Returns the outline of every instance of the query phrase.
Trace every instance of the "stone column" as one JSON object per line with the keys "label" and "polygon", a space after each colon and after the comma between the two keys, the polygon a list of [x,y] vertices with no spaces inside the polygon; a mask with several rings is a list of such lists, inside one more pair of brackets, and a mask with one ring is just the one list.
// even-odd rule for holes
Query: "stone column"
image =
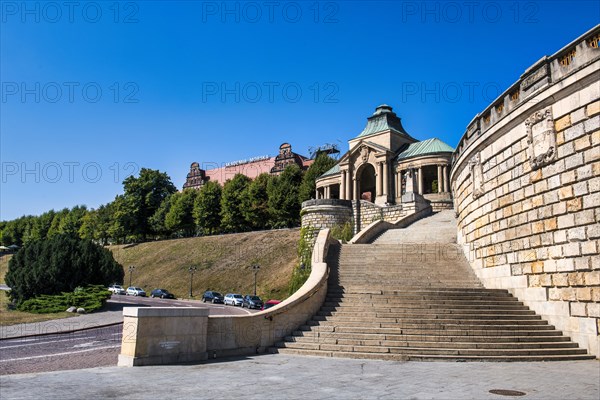
{"label": "stone column", "polygon": [[418,169],[418,193],[422,195],[423,195],[423,168],[421,165]]}
{"label": "stone column", "polygon": [[357,179],[355,177],[353,180],[353,200],[360,200],[359,189],[359,183]]}
{"label": "stone column", "polygon": [[448,184],[447,169],[447,165],[443,165],[442,169],[443,171],[443,192],[448,192]]}
{"label": "stone column", "polygon": [[382,195],[388,196],[387,195],[389,190],[388,187],[388,172],[387,163],[385,160],[382,164],[383,176]]}
{"label": "stone column", "polygon": [[324,187],[324,198],[326,199],[330,199],[330,187],[329,185]]}
{"label": "stone column", "polygon": [[443,182],[442,167],[441,165],[437,165],[437,179],[438,193],[441,193],[443,190]]}
{"label": "stone column", "polygon": [[352,174],[350,169],[348,169],[346,175],[346,180],[347,178],[346,185],[346,199],[348,200],[352,200]]}
{"label": "stone column", "polygon": [[[382,163],[377,163],[376,174],[375,178],[376,182],[376,196],[380,196],[382,193],[382,187],[381,183],[382,177]],[[376,199],[372,199],[373,201]]]}
{"label": "stone column", "polygon": [[346,170],[341,170],[340,179],[340,198],[341,200],[345,200],[346,198],[345,185],[346,187]]}

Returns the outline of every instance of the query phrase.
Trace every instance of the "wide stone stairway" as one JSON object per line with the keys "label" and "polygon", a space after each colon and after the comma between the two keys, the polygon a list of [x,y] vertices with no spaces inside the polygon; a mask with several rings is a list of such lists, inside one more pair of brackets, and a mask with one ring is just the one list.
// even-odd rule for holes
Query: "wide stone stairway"
{"label": "wide stone stairway", "polygon": [[327,298],[318,314],[278,345],[275,351],[287,354],[401,360],[538,361],[589,359],[593,358],[505,290],[490,290],[483,287],[456,244],[456,223],[451,211],[444,211],[421,220],[404,229],[388,230],[371,244],[354,244],[331,246],[329,254],[330,273]]}

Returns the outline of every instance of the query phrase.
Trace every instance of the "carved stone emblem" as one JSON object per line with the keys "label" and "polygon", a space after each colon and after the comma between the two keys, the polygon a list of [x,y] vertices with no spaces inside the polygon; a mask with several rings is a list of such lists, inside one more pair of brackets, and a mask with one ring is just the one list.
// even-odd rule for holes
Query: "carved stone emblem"
{"label": "carved stone emblem", "polygon": [[485,193],[483,187],[484,184],[483,179],[483,171],[479,153],[478,153],[470,159],[469,163],[469,167],[471,172],[472,190],[472,195],[474,199],[475,199],[481,196]]}
{"label": "carved stone emblem", "polygon": [[370,150],[367,146],[363,146],[361,149],[361,157],[363,162],[367,162],[369,155]]}
{"label": "carved stone emblem", "polygon": [[554,161],[557,157],[556,144],[556,133],[554,127],[554,121],[552,115],[551,107],[537,111],[525,120],[527,135],[527,139],[529,147],[529,156],[532,169],[537,169]]}

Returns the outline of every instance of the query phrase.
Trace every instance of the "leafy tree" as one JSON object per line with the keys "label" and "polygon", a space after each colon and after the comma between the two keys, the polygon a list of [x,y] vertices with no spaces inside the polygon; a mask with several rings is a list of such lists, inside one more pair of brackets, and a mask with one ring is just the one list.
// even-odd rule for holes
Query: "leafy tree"
{"label": "leafy tree", "polygon": [[330,157],[325,152],[320,152],[311,166],[309,167],[304,176],[299,191],[300,203],[315,197],[316,185],[316,179],[331,168],[336,164],[336,160]]}
{"label": "leafy tree", "polygon": [[233,179],[227,180],[223,188],[221,202],[221,225],[224,231],[231,232],[239,232],[248,231],[250,227],[248,222],[244,216],[242,200],[243,202],[243,193],[249,185],[251,181],[249,178],[241,174],[236,174]]}
{"label": "leafy tree", "polygon": [[291,227],[298,226],[300,222],[300,216],[299,187],[302,181],[302,172],[297,165],[293,164],[286,167],[279,177],[270,181],[268,187],[269,201],[268,199],[269,212],[271,219],[271,227],[276,228]]}
{"label": "leafy tree", "polygon": [[176,192],[177,190],[166,173],[162,173],[157,170],[142,168],[139,177],[130,176],[124,180],[123,184],[125,193],[124,196],[125,201],[121,205],[121,211],[127,213],[131,219],[131,226],[125,226],[128,234],[138,236],[145,240],[148,235],[155,233],[151,228],[149,220],[154,214],[168,195]]}
{"label": "leafy tree", "polygon": [[133,213],[130,212],[130,208],[127,201],[124,196],[120,195],[115,198],[111,205],[112,213],[111,211],[110,220],[108,228],[108,235],[115,243],[125,243],[130,232],[133,231],[134,221]]}
{"label": "leafy tree", "polygon": [[78,234],[80,229],[83,222],[83,217],[88,213],[86,206],[75,206],[64,215],[64,216],[60,221],[58,229],[59,233],[74,234]]}
{"label": "leafy tree", "polygon": [[115,282],[122,282],[124,275],[123,267],[114,260],[111,252],[87,239],[80,239],[77,235],[69,234],[57,234],[53,238],[44,240],[35,240],[22,247],[9,262],[9,267],[5,278],[6,282],[11,288],[10,297],[18,303],[33,297],[44,294],[49,295],[73,291],[76,287],[90,284],[105,285]]}
{"label": "leafy tree", "polygon": [[165,218],[171,207],[171,201],[175,193],[166,197],[163,201],[160,206],[154,214],[149,220],[151,228],[156,234],[160,238],[168,238],[172,232],[165,225]]}
{"label": "leafy tree", "polygon": [[264,173],[260,175],[250,183],[243,194],[242,203],[242,210],[244,217],[252,230],[266,229],[269,220],[268,199],[268,184],[271,178],[270,174]]}
{"label": "leafy tree", "polygon": [[165,217],[165,227],[172,232],[177,234],[178,236],[189,237],[194,235],[196,226],[193,215],[194,204],[197,194],[197,190],[193,189],[187,189],[181,192],[176,193],[171,196],[170,201],[171,206]]}
{"label": "leafy tree", "polygon": [[220,214],[221,210],[221,205],[222,189],[218,182],[212,182],[210,181],[202,186],[195,200],[193,214],[196,225],[199,232],[206,235],[214,234],[218,232],[221,224],[221,218]]}
{"label": "leafy tree", "polygon": [[60,211],[55,213],[47,233],[46,237],[51,238],[61,233],[61,225],[64,226],[62,222],[63,219],[66,218],[69,213],[69,208],[65,208]]}

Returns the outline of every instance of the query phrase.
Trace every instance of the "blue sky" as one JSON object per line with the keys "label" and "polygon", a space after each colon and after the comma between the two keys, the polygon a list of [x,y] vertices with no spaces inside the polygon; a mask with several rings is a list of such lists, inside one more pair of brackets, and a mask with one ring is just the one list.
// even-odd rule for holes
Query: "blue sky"
{"label": "blue sky", "polygon": [[600,21],[600,3],[596,1],[468,1],[460,2],[384,1],[281,1],[265,2],[160,1],[0,2],[0,77],[2,88],[0,103],[1,165],[0,220],[83,204],[93,208],[108,202],[122,191],[122,179],[144,167],[167,171],[176,186],[181,188],[192,161],[210,165],[274,153],[282,142],[291,142],[295,151],[306,155],[310,147],[336,142],[345,152],[348,140],[360,132],[376,106],[384,102],[394,107],[408,132],[420,140],[436,136],[454,147],[471,119],[517,79],[533,62],[562,48]]}

